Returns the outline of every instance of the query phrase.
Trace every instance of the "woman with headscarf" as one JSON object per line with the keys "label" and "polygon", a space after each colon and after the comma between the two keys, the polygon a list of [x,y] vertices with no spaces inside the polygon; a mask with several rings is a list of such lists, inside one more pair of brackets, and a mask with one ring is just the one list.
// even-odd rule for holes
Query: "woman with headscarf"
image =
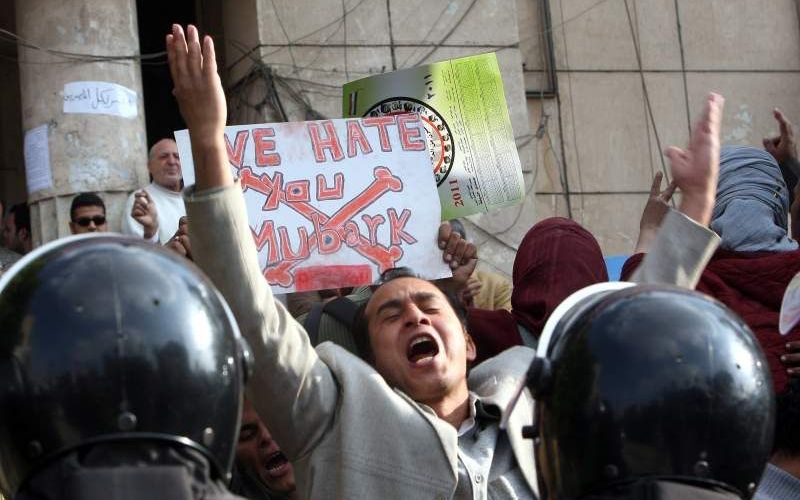
{"label": "woman with headscarf", "polygon": [[[723,146],[720,155],[720,168],[715,205],[710,226],[721,238],[721,244],[702,274],[697,290],[715,297],[741,316],[755,333],[768,359],[776,391],[781,392],[789,379],[780,357],[784,354],[787,341],[800,340],[800,328],[796,327],[785,338],[778,333],[779,313],[784,292],[791,278],[800,271],[800,250],[788,231],[789,194],[780,169],[774,158],[763,150],[742,146]],[[644,254],[631,256],[623,268],[623,280],[640,264]]]}
{"label": "woman with headscarf", "polygon": [[546,219],[531,228],[521,242],[514,262],[512,276],[513,288],[511,300],[512,308],[510,312],[506,310],[489,310],[470,308],[468,312],[468,327],[478,352],[478,362],[494,355],[513,345],[534,345],[550,313],[566,298],[574,292],[591,284],[608,281],[608,276],[600,247],[591,233],[570,219],[556,217]]}

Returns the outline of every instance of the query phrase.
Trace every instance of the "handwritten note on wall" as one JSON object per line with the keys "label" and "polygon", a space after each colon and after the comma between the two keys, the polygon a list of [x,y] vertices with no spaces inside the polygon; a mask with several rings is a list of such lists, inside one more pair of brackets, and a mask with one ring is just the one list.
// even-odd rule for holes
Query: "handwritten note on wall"
{"label": "handwritten note on wall", "polygon": [[24,138],[24,154],[27,189],[29,194],[39,191],[52,188],[53,184],[49,155],[48,134],[48,125],[44,124],[26,132]]}
{"label": "handwritten note on wall", "polygon": [[63,113],[81,113],[115,115],[125,118],[135,118],[138,114],[138,97],[136,92],[124,86],[109,82],[87,81],[78,81],[65,84],[63,94]]}

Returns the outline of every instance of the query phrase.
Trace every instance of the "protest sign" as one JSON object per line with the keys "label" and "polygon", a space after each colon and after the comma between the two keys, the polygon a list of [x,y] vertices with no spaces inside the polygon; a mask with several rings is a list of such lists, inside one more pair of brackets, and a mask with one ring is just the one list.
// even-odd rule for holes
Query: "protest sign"
{"label": "protest sign", "polygon": [[[418,116],[413,114],[374,118],[235,126],[226,127],[225,138],[230,166],[239,178],[246,202],[250,227],[256,243],[263,273],[275,293],[283,293],[369,284],[375,282],[384,270],[406,265],[425,278],[434,279],[452,275],[441,259],[436,239],[440,218],[440,210],[425,140],[425,132]],[[193,183],[194,170],[188,131],[175,132],[186,185]]]}
{"label": "protest sign", "polygon": [[419,113],[427,132],[429,149],[439,192],[443,219],[450,219],[514,204],[524,197],[524,185],[519,158],[508,113],[499,67],[494,53],[487,53],[374,76],[345,84],[343,91],[343,116],[383,116],[404,113]]}

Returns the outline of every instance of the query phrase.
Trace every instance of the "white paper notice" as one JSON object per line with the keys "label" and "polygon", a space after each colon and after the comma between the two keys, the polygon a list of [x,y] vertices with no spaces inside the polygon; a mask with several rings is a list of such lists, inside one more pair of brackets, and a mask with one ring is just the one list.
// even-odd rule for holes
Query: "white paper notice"
{"label": "white paper notice", "polygon": [[109,82],[87,81],[78,81],[65,84],[63,94],[64,103],[63,108],[63,113],[84,113],[113,115],[128,118],[135,118],[138,113],[137,101],[138,97],[136,92],[121,85]]}
{"label": "white paper notice", "polygon": [[42,190],[52,188],[53,184],[49,155],[48,134],[48,125],[45,124],[27,131],[24,138],[24,154],[27,188],[28,194]]}

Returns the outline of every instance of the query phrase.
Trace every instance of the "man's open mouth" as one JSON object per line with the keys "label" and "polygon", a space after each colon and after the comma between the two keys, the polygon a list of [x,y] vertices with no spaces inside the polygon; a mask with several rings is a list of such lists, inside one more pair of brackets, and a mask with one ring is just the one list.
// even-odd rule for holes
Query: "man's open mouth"
{"label": "man's open mouth", "polygon": [[274,477],[283,475],[288,470],[289,462],[285,455],[281,451],[277,451],[269,456],[265,462],[264,466],[269,474]]}
{"label": "man's open mouth", "polygon": [[422,334],[412,338],[407,347],[407,359],[413,364],[435,357],[439,352],[439,346],[433,337],[427,334]]}

